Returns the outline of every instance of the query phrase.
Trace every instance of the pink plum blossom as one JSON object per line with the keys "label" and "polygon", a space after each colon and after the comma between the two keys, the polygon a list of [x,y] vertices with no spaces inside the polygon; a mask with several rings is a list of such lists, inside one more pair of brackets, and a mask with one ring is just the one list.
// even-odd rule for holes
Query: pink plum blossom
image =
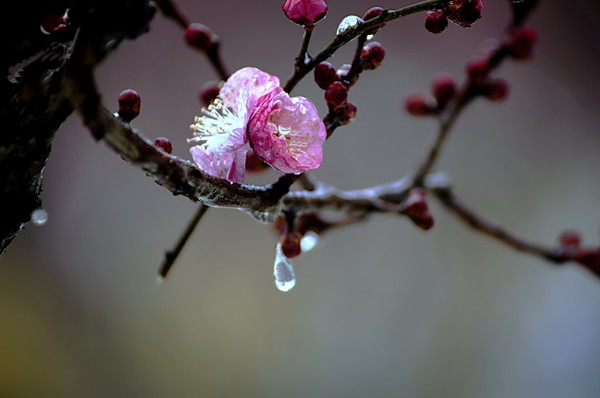
{"label": "pink plum blossom", "polygon": [[279,79],[250,66],[236,72],[226,81],[217,98],[197,117],[191,127],[194,131],[194,137],[188,141],[199,143],[190,149],[193,159],[200,168],[212,175],[239,183],[244,182],[246,157],[251,146],[257,156],[276,169],[285,173],[300,173],[320,166],[322,159],[322,146],[326,137],[325,127],[311,101],[302,97],[290,97],[279,85]]}

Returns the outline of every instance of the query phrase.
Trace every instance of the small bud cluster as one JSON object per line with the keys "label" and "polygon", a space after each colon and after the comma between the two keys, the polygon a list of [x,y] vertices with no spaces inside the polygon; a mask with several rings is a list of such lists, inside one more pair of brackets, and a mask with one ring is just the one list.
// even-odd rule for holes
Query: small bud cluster
{"label": "small bud cluster", "polygon": [[455,0],[450,2],[447,6],[441,9],[428,11],[425,18],[425,27],[430,33],[438,34],[444,31],[448,25],[449,20],[462,27],[469,27],[482,17],[483,4],[482,0]]}
{"label": "small bud cluster", "polygon": [[537,35],[533,29],[522,26],[518,26],[510,30],[502,46],[497,46],[486,55],[473,58],[466,64],[465,71],[467,79],[462,89],[458,90],[455,81],[448,75],[440,75],[433,80],[431,93],[435,101],[431,101],[422,93],[413,93],[406,98],[404,105],[406,111],[413,116],[420,116],[435,115],[446,109],[449,103],[456,99],[458,95],[466,95],[470,97],[481,96],[491,101],[496,102],[505,100],[510,92],[510,85],[505,79],[489,76],[497,62],[498,54],[504,54],[516,60],[525,60],[531,58],[534,46],[537,40]]}
{"label": "small bud cluster", "polygon": [[595,274],[600,276],[600,247],[582,247],[581,244],[582,239],[579,233],[575,231],[565,231],[560,234],[558,239],[561,252],[565,258],[574,260]]}
{"label": "small bud cluster", "polygon": [[324,97],[326,103],[330,111],[329,118],[334,118],[342,125],[350,123],[355,118],[357,107],[348,101],[348,97],[349,87],[358,80],[358,75],[349,82],[346,78],[351,68],[349,64],[345,64],[336,71],[332,64],[328,62],[323,62],[315,66],[314,75],[315,81],[319,87],[325,90]]}
{"label": "small bud cluster", "polygon": [[141,103],[141,99],[139,94],[134,90],[130,89],[126,89],[121,92],[118,97],[118,109],[117,113],[120,118],[125,121],[129,122],[139,115],[140,111]]}
{"label": "small bud cluster", "polygon": [[415,225],[424,230],[428,230],[432,228],[434,224],[434,220],[433,217],[429,211],[428,205],[426,199],[426,190],[422,188],[412,188],[409,192],[404,204],[403,212],[411,219]]}

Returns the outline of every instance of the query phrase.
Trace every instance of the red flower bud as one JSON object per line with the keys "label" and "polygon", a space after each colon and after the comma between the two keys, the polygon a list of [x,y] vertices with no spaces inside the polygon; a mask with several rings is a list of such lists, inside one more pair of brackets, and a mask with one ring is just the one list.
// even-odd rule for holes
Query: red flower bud
{"label": "red flower bud", "polygon": [[338,79],[337,73],[335,69],[330,62],[322,62],[315,66],[314,73],[314,77],[316,82],[318,86],[324,90],[326,90],[332,83]]}
{"label": "red flower bud", "polygon": [[188,45],[197,50],[202,52],[206,52],[210,48],[218,43],[218,36],[208,27],[200,23],[192,23],[185,29],[184,37]]}
{"label": "red flower bud", "polygon": [[414,116],[425,116],[431,114],[432,110],[430,106],[427,102],[424,95],[420,93],[413,93],[406,98],[405,103],[405,108],[408,113]]}
{"label": "red flower bud", "polygon": [[362,49],[361,54],[361,58],[364,70],[374,70],[380,66],[385,56],[385,50],[382,45],[378,42],[374,42],[367,43]]}
{"label": "red flower bud", "polygon": [[171,141],[167,138],[163,137],[157,137],[158,138],[155,138],[153,144],[157,147],[161,149],[168,154],[172,154],[172,145]]}
{"label": "red flower bud", "polygon": [[138,93],[134,90],[130,89],[126,89],[121,92],[118,97],[118,115],[125,121],[129,122],[139,115],[140,111],[141,103],[141,99]]}
{"label": "red flower bud", "polygon": [[426,30],[432,33],[437,34],[441,33],[447,28],[448,24],[448,19],[443,11],[426,11],[425,26]]}
{"label": "red flower bud", "polygon": [[353,121],[356,116],[357,110],[357,106],[349,102],[347,102],[342,108],[338,110],[338,114],[337,116],[343,126]]}
{"label": "red flower bud", "polygon": [[342,82],[336,81],[329,86],[325,92],[325,100],[329,108],[333,110],[338,109],[345,105],[347,101],[348,93],[348,89]]}
{"label": "red flower bud", "polygon": [[481,58],[475,58],[468,62],[466,66],[466,72],[469,79],[473,84],[482,84],[486,80],[488,76],[490,71],[490,67],[487,59]]}
{"label": "red flower bud", "polygon": [[457,90],[456,84],[454,80],[450,75],[445,74],[441,74],[435,78],[432,83],[432,94],[436,100],[438,104],[438,109],[443,109],[448,103],[456,94]]}
{"label": "red flower bud", "polygon": [[[362,18],[365,21],[378,16],[384,11],[384,9],[380,7],[373,7],[366,11]],[[382,28],[386,25],[384,23],[366,31],[365,33],[370,34],[372,35],[376,33]]]}
{"label": "red flower bud", "polygon": [[202,87],[199,93],[199,99],[203,106],[208,107],[209,103],[210,105],[218,95],[221,89],[220,82],[216,81],[211,81],[205,83]]}
{"label": "red flower bud", "polygon": [[581,242],[581,236],[578,232],[574,231],[564,231],[560,234],[559,239],[559,244],[563,247],[572,247],[576,248],[580,246]]}
{"label": "red flower bud", "polygon": [[528,27],[521,26],[513,29],[509,34],[507,39],[506,46],[509,55],[515,59],[522,60],[531,58],[534,46],[537,41],[537,35],[535,31]]}
{"label": "red flower bud", "polygon": [[287,232],[284,236],[281,242],[281,248],[284,255],[288,258],[292,258],[296,257],[301,254],[301,237],[298,233],[294,232]]}
{"label": "red flower bud", "polygon": [[482,16],[483,4],[482,0],[453,0],[444,11],[446,12],[448,19],[462,27],[469,27]]}
{"label": "red flower bud", "polygon": [[288,19],[296,23],[303,25],[313,25],[327,15],[328,7],[326,0],[286,0],[282,7],[282,9]]}
{"label": "red flower bud", "polygon": [[510,90],[510,86],[506,80],[500,78],[490,79],[483,89],[486,98],[492,101],[501,101],[507,98]]}

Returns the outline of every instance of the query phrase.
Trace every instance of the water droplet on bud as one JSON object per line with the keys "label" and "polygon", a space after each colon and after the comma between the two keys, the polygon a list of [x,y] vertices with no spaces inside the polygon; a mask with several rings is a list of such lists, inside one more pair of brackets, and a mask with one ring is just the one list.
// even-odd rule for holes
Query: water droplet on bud
{"label": "water droplet on bud", "polygon": [[38,208],[31,213],[31,221],[36,225],[40,226],[45,224],[48,220],[48,214],[46,210],[42,208]]}
{"label": "water droplet on bud", "polygon": [[296,282],[293,266],[291,260],[286,257],[283,253],[279,242],[276,247],[276,251],[274,265],[274,270],[275,284],[278,289],[283,292],[288,292],[295,286]]}

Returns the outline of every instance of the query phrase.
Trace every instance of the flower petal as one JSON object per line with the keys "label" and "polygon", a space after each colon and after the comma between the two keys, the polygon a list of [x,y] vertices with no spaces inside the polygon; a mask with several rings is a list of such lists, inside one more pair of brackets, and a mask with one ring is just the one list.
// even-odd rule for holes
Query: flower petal
{"label": "flower petal", "polygon": [[246,67],[237,71],[229,77],[221,89],[219,96],[222,98],[226,106],[231,108],[240,115],[253,108],[256,100],[279,86],[279,77],[273,76],[253,67]]}
{"label": "flower petal", "polygon": [[319,167],[322,161],[322,147],[326,137],[325,127],[313,103],[304,97],[296,97],[292,98],[280,88],[272,91],[259,99],[254,110],[248,121],[248,134],[252,147],[257,155],[273,167],[285,173],[299,173]]}

